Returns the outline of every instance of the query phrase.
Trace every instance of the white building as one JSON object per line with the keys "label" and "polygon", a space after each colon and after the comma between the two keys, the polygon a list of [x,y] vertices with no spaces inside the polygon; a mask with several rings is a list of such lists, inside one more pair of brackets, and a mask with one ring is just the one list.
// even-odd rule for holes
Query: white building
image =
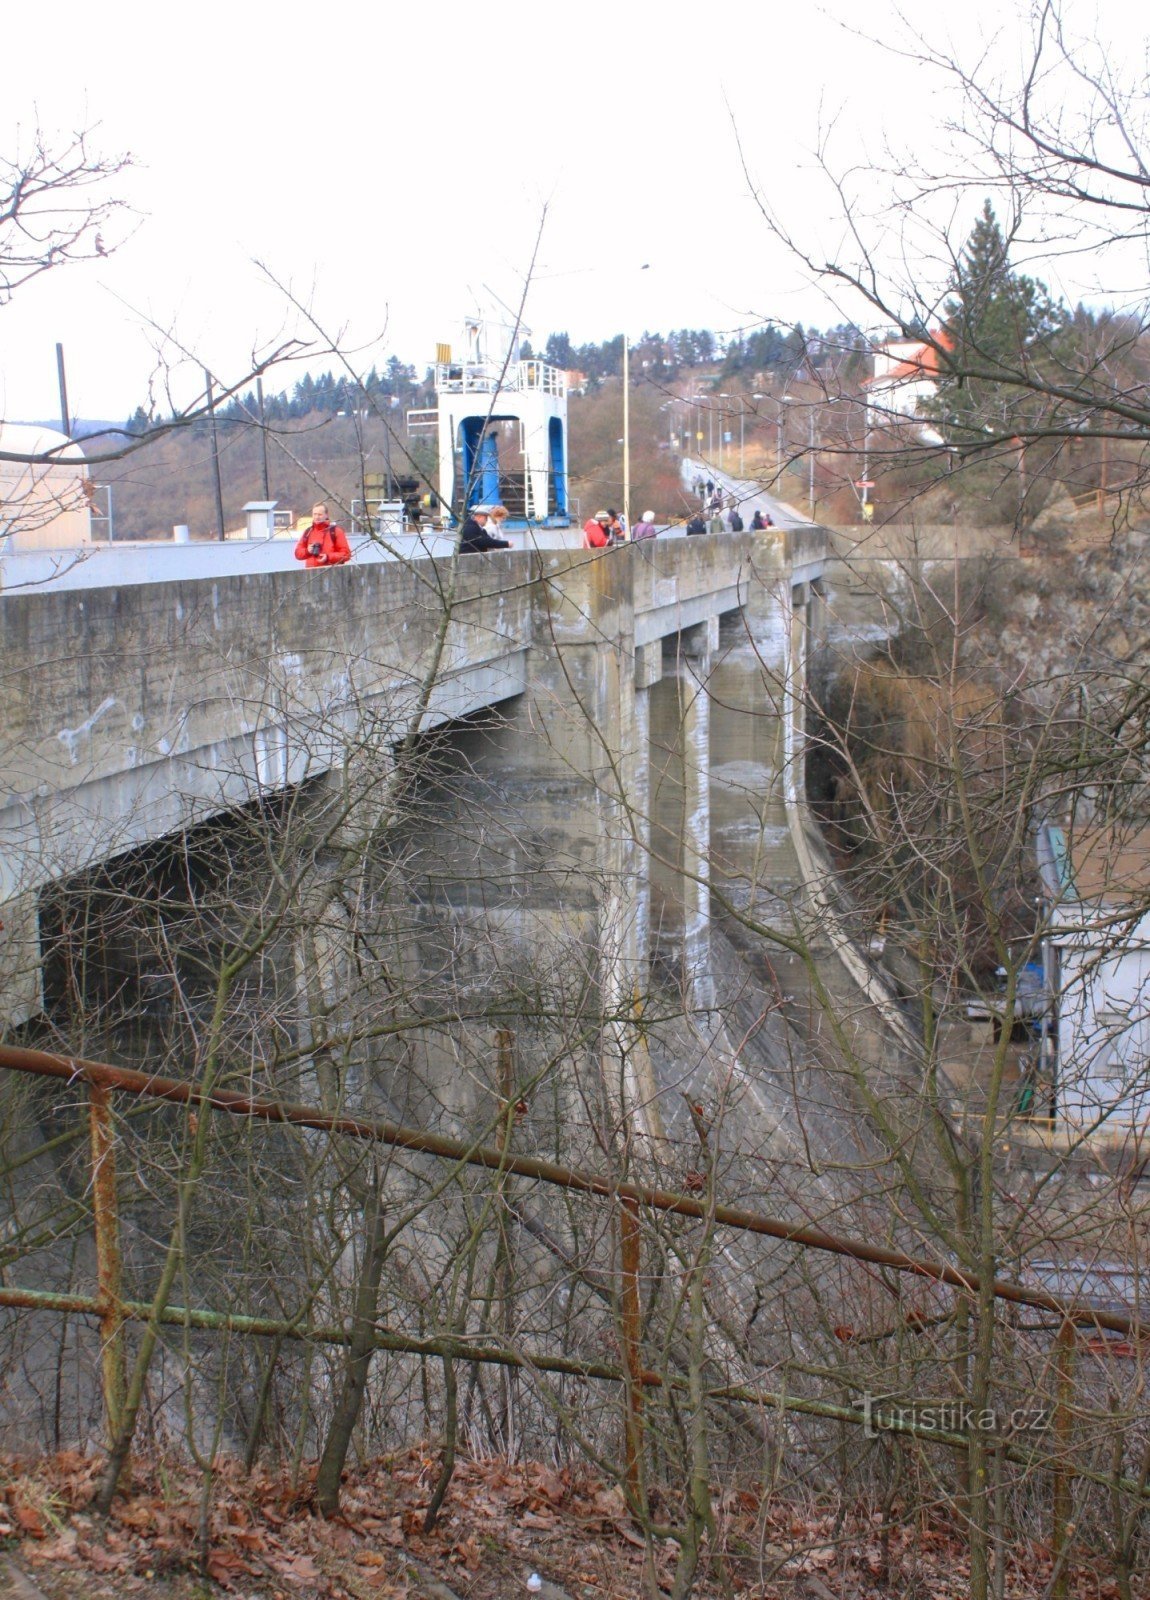
{"label": "white building", "polygon": [[511,344],[526,330],[506,328],[477,317],[465,322],[461,359],[455,356],[451,346],[440,345],[435,371],[440,498],[454,518],[461,520],[473,505],[502,503],[507,506],[512,522],[561,527],[569,522],[568,484],[567,377],[562,370],[535,359],[516,360]]}
{"label": "white building", "polygon": [[1134,885],[1145,885],[1146,850],[1150,836],[1137,836],[1117,851],[1104,835],[1076,841],[1074,870],[1062,830],[1046,823],[1039,834],[1039,868],[1052,905],[1045,955],[1048,991],[1055,997],[1054,1097],[1059,1117],[1079,1128],[1143,1126],[1150,1117],[1150,912],[1145,911],[1146,897]]}
{"label": "white building", "polygon": [[0,453],[40,458],[38,463],[0,460],[0,555],[5,551],[68,549],[91,543],[91,514],[85,458],[81,449],[64,434],[48,428],[0,422]]}
{"label": "white building", "polygon": [[1150,913],[1123,921],[1113,908],[1081,902],[1058,907],[1058,923],[1051,936],[1057,997],[1057,1103],[1060,1116],[1077,1127],[1145,1124],[1150,1113]]}
{"label": "white building", "polygon": [[[929,423],[921,421],[925,406],[937,392],[939,360],[935,342],[902,339],[885,342],[873,351],[874,374],[864,385],[868,415],[868,430],[908,420],[920,421],[918,434],[922,442],[937,445],[945,443],[942,437]],[[945,346],[948,336],[940,329],[932,334],[932,339]]]}

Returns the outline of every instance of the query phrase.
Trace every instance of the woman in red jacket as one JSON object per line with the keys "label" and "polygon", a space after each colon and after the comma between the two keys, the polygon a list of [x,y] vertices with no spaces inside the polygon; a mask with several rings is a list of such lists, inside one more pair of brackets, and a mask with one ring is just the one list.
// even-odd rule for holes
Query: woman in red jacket
{"label": "woman in red jacket", "polygon": [[308,568],[335,566],[351,560],[351,552],[344,530],[339,525],[329,522],[326,504],[318,503],[313,507],[312,524],[300,537],[295,548],[295,559],[304,561]]}
{"label": "woman in red jacket", "polygon": [[586,549],[599,549],[606,548],[612,543],[609,531],[611,519],[608,511],[601,511],[584,523],[582,547]]}

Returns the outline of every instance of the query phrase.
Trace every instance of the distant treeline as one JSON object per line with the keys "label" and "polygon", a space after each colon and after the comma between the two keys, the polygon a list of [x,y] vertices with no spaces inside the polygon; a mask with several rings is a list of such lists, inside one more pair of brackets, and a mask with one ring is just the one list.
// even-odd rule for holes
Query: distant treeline
{"label": "distant treeline", "polygon": [[[718,366],[720,378],[746,373],[798,375],[824,370],[829,362],[838,373],[844,361],[866,362],[871,347],[860,329],[846,324],[821,332],[796,325],[787,329],[769,322],[751,331],[724,337],[706,329],[682,329],[666,334],[646,332],[631,344],[629,356],[632,377],[647,376],[672,379],[685,369]],[[623,335],[599,343],[573,344],[566,332],[551,334],[539,354],[542,359],[558,367],[583,373],[589,382],[622,375]],[[527,342],[520,350],[525,359],[537,354]]]}
{"label": "distant treeline", "polygon": [[[871,350],[862,331],[847,323],[822,332],[767,323],[751,331],[724,337],[706,329],[676,329],[667,334],[645,332],[629,348],[632,380],[672,381],[684,370],[714,367],[720,380],[746,374],[809,376],[832,372],[842,377],[861,376]],[[392,355],[381,373],[375,366],[363,380],[328,371],[316,376],[304,374],[291,389],[263,395],[263,416],[267,422],[281,422],[320,414],[352,413],[358,409],[385,410],[432,403],[433,373],[429,367],[420,379],[414,366]],[[538,358],[564,370],[581,372],[592,388],[605,378],[622,376],[623,334],[597,343],[573,344],[566,331],[551,334],[539,351],[526,340],[520,346],[520,359]],[[260,410],[255,389],[220,406],[216,414],[221,421],[245,422],[259,418]],[[156,419],[141,405],[125,424],[130,433],[145,433]]]}

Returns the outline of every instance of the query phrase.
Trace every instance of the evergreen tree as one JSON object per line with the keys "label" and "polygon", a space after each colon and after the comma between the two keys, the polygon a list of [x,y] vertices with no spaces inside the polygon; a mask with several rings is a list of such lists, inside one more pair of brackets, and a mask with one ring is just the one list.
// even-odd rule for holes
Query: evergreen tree
{"label": "evergreen tree", "polygon": [[566,370],[576,369],[575,357],[568,334],[564,332],[549,334],[544,351],[544,360],[551,365]]}
{"label": "evergreen tree", "polygon": [[1010,268],[1008,244],[988,198],[954,267],[941,342],[945,349],[938,394],[930,409],[954,443],[985,443],[989,435],[1000,439],[1031,418],[1038,400],[1019,379],[1057,353],[1058,337],[1068,322],[1065,308],[1051,299],[1044,283]]}

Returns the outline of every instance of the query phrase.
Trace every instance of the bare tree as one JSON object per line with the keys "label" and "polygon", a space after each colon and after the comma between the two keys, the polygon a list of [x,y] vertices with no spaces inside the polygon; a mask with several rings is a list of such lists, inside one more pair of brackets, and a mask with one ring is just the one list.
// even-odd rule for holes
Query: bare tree
{"label": "bare tree", "polygon": [[[941,124],[907,152],[864,164],[837,158],[834,128],[827,129],[818,158],[841,236],[828,257],[774,210],[760,189],[761,210],[770,229],[826,288],[852,324],[875,327],[922,346],[922,377],[938,377],[938,401],[926,410],[950,453],[877,405],[867,420],[872,467],[906,472],[918,459],[932,482],[957,467],[994,472],[1015,489],[1024,522],[1036,489],[1052,476],[1079,488],[1139,492],[1145,476],[1150,417],[1146,396],[1146,303],[1125,286],[1145,276],[1147,235],[1147,135],[1143,65],[1092,32],[1093,22],[1057,0],[1038,0],[1005,22],[1001,35],[966,58],[909,30],[903,44],[885,42],[893,82],[903,73],[934,78],[943,108]],[[983,255],[981,277],[972,273],[971,228],[983,206],[997,229],[997,262]],[[1074,310],[1046,293],[1053,276],[1085,300]],[[754,152],[743,138],[742,164],[755,183]],[[885,178],[885,198],[877,206],[873,197]]]}

